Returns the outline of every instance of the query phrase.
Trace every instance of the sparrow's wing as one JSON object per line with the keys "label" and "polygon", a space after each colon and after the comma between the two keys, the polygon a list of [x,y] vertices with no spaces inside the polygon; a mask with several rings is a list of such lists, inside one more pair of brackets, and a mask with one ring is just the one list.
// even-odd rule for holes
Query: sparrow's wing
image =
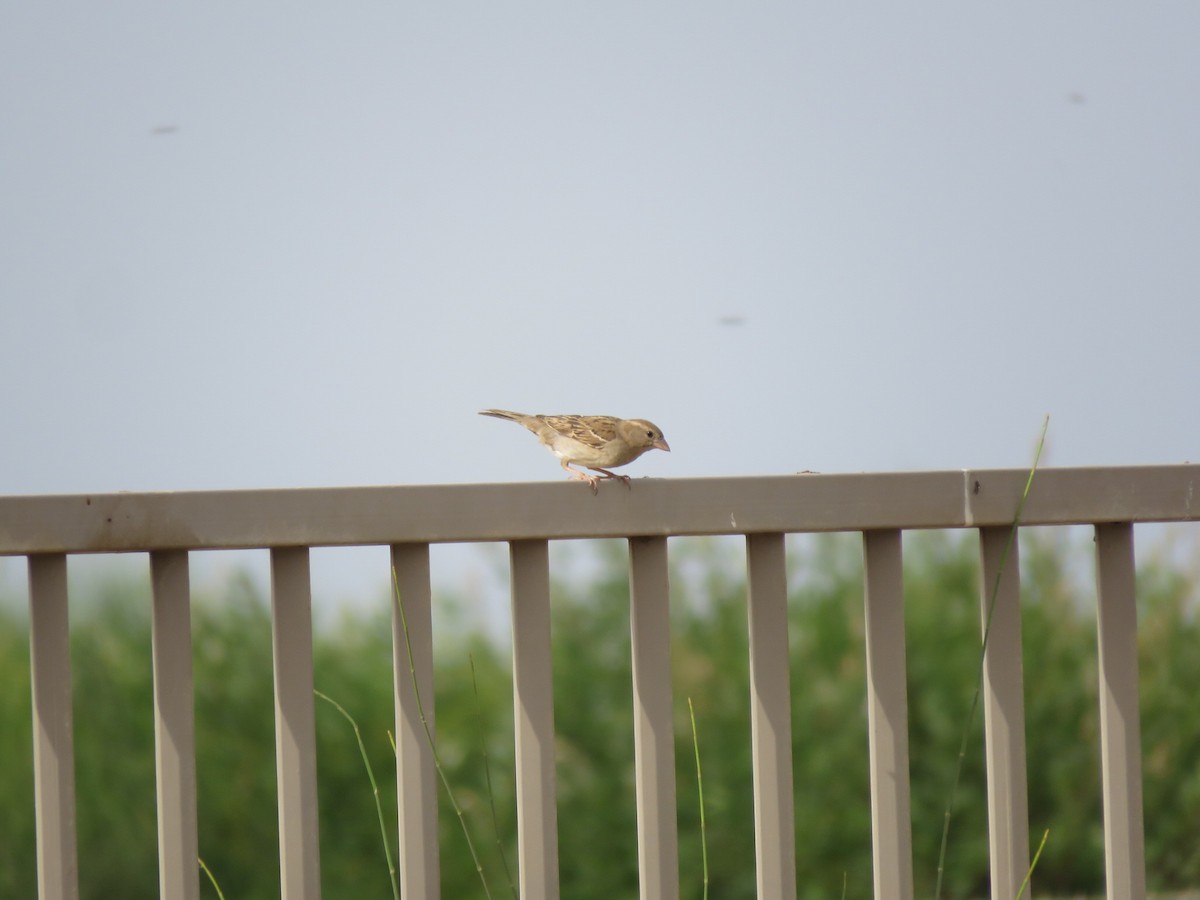
{"label": "sparrow's wing", "polygon": [[589,447],[600,449],[618,436],[617,425],[620,420],[613,417],[602,416],[553,415],[541,417],[546,424],[557,433],[570,438]]}

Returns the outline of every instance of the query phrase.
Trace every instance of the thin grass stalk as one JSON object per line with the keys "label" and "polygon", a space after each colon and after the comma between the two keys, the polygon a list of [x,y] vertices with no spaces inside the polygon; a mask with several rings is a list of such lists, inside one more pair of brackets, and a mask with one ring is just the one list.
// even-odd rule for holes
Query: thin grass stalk
{"label": "thin grass stalk", "polygon": [[704,795],[697,727],[693,703],[689,695],[688,703],[697,776],[697,784],[699,803],[703,882],[703,895],[704,900],[708,899],[709,875]]}
{"label": "thin grass stalk", "polygon": [[394,900],[400,900],[396,866],[391,852],[390,841],[380,797],[380,793],[359,727],[353,717],[334,699],[318,690],[314,690],[315,695],[332,705],[352,726],[372,790],[374,802],[377,813]]}
{"label": "thin grass stalk", "polygon": [[490,900],[492,896],[487,881],[486,876],[468,827],[464,813],[455,796],[446,773],[424,709],[417,680],[409,630],[400,593],[397,575],[394,568],[392,572],[394,596],[401,620],[415,701],[428,745],[431,751],[436,769],[453,810],[457,816],[477,873],[480,877],[485,896]]}
{"label": "thin grass stalk", "polygon": [[1029,868],[1024,878],[1017,894],[1015,900],[1020,900],[1025,893],[1029,885],[1034,869],[1035,869],[1048,838],[1049,833],[1049,829],[1046,829]]}
{"label": "thin grass stalk", "polygon": [[963,770],[970,733],[981,696],[986,653],[1002,574],[1018,532],[1022,513],[1030,491],[1044,445],[1049,423],[1049,414],[1044,419],[1034,458],[1025,486],[1016,508],[1013,521],[1000,561],[990,595],[988,609],[981,646],[976,684],[969,711],[962,734],[954,779],[945,813],[938,860],[936,884],[934,898],[940,900],[951,818]]}
{"label": "thin grass stalk", "polygon": [[198,857],[198,862],[201,869],[209,879],[218,896],[219,900],[225,900],[225,896],[213,873],[204,861],[202,857]]}
{"label": "thin grass stalk", "polygon": [[483,719],[477,683],[476,672],[473,655],[469,653],[468,657],[470,666],[473,690],[476,703],[475,710],[475,717],[479,727],[479,738],[487,789],[496,847],[501,860],[503,869],[514,900],[518,900],[519,894],[512,876],[501,837],[490,769],[490,760],[486,745],[486,738],[482,725]]}

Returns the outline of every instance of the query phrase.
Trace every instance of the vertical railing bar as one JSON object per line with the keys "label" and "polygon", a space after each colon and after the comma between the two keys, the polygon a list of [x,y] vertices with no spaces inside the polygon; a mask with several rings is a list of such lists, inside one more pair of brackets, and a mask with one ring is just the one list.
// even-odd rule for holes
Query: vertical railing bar
{"label": "vertical railing bar", "polygon": [[629,539],[630,564],[631,638],[640,897],[644,900],[676,900],[679,895],[677,816],[671,676],[668,553],[666,537],[639,537]]}
{"label": "vertical railing bar", "polygon": [[912,900],[913,896],[912,837],[907,712],[901,532],[896,529],[864,532],[866,676],[869,741],[875,900]]}
{"label": "vertical railing bar", "polygon": [[523,900],[556,900],[559,896],[555,752],[550,624],[548,541],[542,540],[521,540],[510,543],[514,702],[518,833],[519,891]]}
{"label": "vertical railing bar", "polygon": [[1018,545],[1009,526],[980,528],[981,575],[980,580],[981,618],[988,639],[983,663],[982,700],[984,712],[992,896],[1006,898],[1015,897],[1029,869],[1028,810],[1021,637]]}
{"label": "vertical railing bar", "polygon": [[793,784],[790,679],[788,634],[785,539],[782,533],[747,534],[749,660],[755,817],[757,896],[763,900],[794,900],[796,893],[794,803]]}
{"label": "vertical railing bar", "polygon": [[1146,897],[1136,613],[1135,562],[1132,523],[1125,522],[1096,525],[1098,601],[1098,662],[1100,686],[1100,716],[1107,897],[1140,899]]}
{"label": "vertical railing bar", "polygon": [[313,679],[311,590],[308,547],[272,548],[271,553],[272,598],[272,631],[273,637],[281,887],[282,900],[319,900],[320,884]]}
{"label": "vertical railing bar", "polygon": [[79,897],[75,813],[75,786],[67,577],[67,566],[65,554],[41,554],[28,556],[30,619],[31,680],[33,723],[34,788],[37,841],[38,896],[43,900],[75,900]]}
{"label": "vertical railing bar", "polygon": [[[392,617],[399,829],[400,892],[402,897],[435,900],[440,897],[437,784],[434,754],[435,720],[430,565],[428,544],[394,544],[390,550],[395,592]],[[428,735],[421,720],[422,711],[429,725]]]}
{"label": "vertical railing bar", "polygon": [[150,554],[152,590],[152,636],[160,890],[161,897],[197,900],[199,893],[195,740],[189,569],[188,551],[155,551]]}

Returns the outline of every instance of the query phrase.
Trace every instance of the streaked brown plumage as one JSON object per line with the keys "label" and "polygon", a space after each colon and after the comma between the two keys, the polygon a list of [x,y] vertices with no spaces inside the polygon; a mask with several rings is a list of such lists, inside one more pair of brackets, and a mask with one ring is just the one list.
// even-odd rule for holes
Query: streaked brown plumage
{"label": "streaked brown plumage", "polygon": [[[496,409],[486,409],[479,414],[518,422],[529,430],[560,459],[561,466],[575,479],[587,481],[596,493],[600,477],[617,479],[629,486],[630,477],[610,472],[611,468],[628,464],[650,449],[670,450],[660,428],[645,419],[626,420],[609,416],[555,415],[532,415]],[[599,476],[571,468],[571,462],[603,474]]]}

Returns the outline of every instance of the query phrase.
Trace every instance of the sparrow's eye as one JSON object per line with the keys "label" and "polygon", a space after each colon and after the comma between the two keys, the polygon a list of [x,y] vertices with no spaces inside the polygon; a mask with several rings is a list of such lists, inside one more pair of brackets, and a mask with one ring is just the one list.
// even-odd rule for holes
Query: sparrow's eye
{"label": "sparrow's eye", "polygon": [[652,431],[647,431],[646,434],[647,437],[653,439],[655,438],[655,433]]}

